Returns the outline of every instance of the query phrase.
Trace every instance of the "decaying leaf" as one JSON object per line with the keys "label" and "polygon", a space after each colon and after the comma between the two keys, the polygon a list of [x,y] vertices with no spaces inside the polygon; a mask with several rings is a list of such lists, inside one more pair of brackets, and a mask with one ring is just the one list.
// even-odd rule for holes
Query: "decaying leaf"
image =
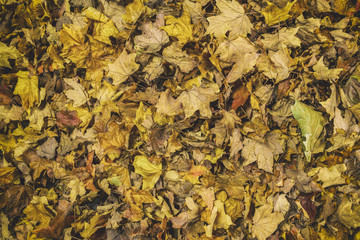
{"label": "decaying leaf", "polygon": [[359,11],[360,1],[340,0],[269,1],[209,0],[107,0],[91,1],[81,0],[59,1],[40,0],[26,1],[0,0],[0,239],[106,239],[110,240],[145,239],[255,239],[259,240],[300,239],[360,239],[359,197],[360,121]]}

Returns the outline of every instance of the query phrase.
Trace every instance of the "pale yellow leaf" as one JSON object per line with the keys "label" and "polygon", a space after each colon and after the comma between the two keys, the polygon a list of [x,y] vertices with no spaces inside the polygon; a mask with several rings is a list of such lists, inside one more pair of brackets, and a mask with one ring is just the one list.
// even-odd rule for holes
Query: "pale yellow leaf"
{"label": "pale yellow leaf", "polygon": [[209,25],[207,29],[206,34],[212,34],[216,37],[225,37],[226,32],[230,31],[230,38],[235,38],[239,36],[245,36],[252,30],[253,26],[245,12],[242,6],[237,1],[233,0],[230,1],[226,0],[216,0],[216,5],[219,9],[221,13],[220,15],[207,18]]}
{"label": "pale yellow leaf", "polygon": [[109,64],[109,68],[108,77],[110,77],[113,79],[113,83],[116,87],[117,86],[127,80],[129,76],[136,72],[138,69],[140,65],[135,62],[136,55],[135,53],[127,54],[126,50],[124,49],[117,59],[112,63]]}
{"label": "pale yellow leaf", "polygon": [[259,240],[265,240],[277,229],[279,224],[284,220],[284,216],[282,213],[276,212],[272,212],[272,206],[268,204],[266,204],[256,209],[253,218],[252,223],[252,228],[251,230],[254,236],[255,235],[258,239]]}
{"label": "pale yellow leaf", "polygon": [[313,67],[314,71],[314,76],[319,80],[329,80],[334,81],[338,78],[340,73],[343,69],[339,68],[330,69],[327,67],[325,65],[323,61],[323,55]]}

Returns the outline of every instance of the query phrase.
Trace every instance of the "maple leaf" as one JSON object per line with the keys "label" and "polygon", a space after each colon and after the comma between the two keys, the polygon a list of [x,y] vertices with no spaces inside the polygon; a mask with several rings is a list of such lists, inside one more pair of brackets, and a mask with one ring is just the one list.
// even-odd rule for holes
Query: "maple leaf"
{"label": "maple leaf", "polygon": [[84,183],[83,183],[76,178],[76,179],[71,180],[68,185],[69,188],[71,189],[70,194],[70,200],[72,203],[76,201],[77,196],[83,196],[86,192],[85,188]]}
{"label": "maple leaf", "polygon": [[170,91],[168,88],[166,91],[161,93],[159,98],[158,102],[155,107],[157,108],[157,112],[161,114],[165,114],[169,116],[177,115],[178,114],[182,111],[181,102],[176,100],[171,96]]}
{"label": "maple leaf", "polygon": [[26,216],[27,220],[33,221],[37,223],[36,228],[39,229],[45,228],[49,227],[49,224],[52,218],[53,218],[52,214],[54,214],[47,208],[46,208],[44,203],[39,202],[39,203],[34,204],[34,203],[29,204],[23,211]]}
{"label": "maple leaf", "polygon": [[286,6],[283,8],[278,8],[275,4],[271,2],[266,2],[269,4],[268,5],[262,12],[263,16],[264,15],[266,23],[270,26],[274,25],[275,24],[286,20],[292,16],[288,14],[292,7],[296,2],[296,0],[292,2],[287,2]]}
{"label": "maple leaf", "polygon": [[201,3],[197,2],[192,2],[189,0],[185,0],[183,4],[183,9],[190,14],[191,19],[194,24],[198,23],[199,21],[204,19],[203,15],[204,13],[202,9],[202,7]]}
{"label": "maple leaf", "polygon": [[44,123],[46,117],[51,117],[51,110],[49,104],[48,104],[42,109],[37,108],[33,110],[30,116],[28,116],[28,119],[30,122],[29,126],[38,131],[41,131],[42,127],[43,127]]}
{"label": "maple leaf", "polygon": [[199,178],[200,177],[205,174],[208,173],[209,170],[204,166],[200,165],[195,166],[194,164],[193,166],[191,166],[190,170],[185,173],[183,179],[186,180],[190,181],[193,184],[198,184],[200,183]]}
{"label": "maple leaf", "polygon": [[292,63],[288,52],[285,48],[283,48],[277,51],[269,51],[268,56],[268,57],[263,55],[258,58],[257,65],[259,71],[263,72],[263,74],[271,79],[275,79],[276,83],[277,83],[289,77],[290,73],[290,67]]}
{"label": "maple leaf", "polygon": [[194,69],[197,65],[197,62],[184,51],[182,51],[180,45],[176,44],[178,43],[173,43],[173,44],[167,47],[163,50],[163,56],[165,60],[176,65],[178,65],[181,71],[187,73]]}
{"label": "maple leaf", "polygon": [[283,28],[278,31],[278,32],[271,34],[263,34],[262,37],[265,38],[260,41],[264,44],[265,48],[274,51],[276,51],[282,48],[287,47],[299,47],[301,43],[300,39],[294,35],[298,34],[297,33],[299,28]]}
{"label": "maple leaf", "polygon": [[326,111],[330,116],[330,120],[332,120],[335,116],[335,110],[336,110],[338,105],[338,101],[336,91],[336,87],[334,84],[330,87],[331,89],[331,94],[329,98],[325,101],[319,103],[326,109]]}
{"label": "maple leaf", "polygon": [[22,102],[23,107],[27,109],[28,110],[34,106],[35,104],[39,102],[39,94],[38,81],[38,77],[35,75],[30,75],[30,72],[26,71],[20,71],[16,74],[18,77],[18,81],[14,90],[13,94],[17,94],[21,96]]}
{"label": "maple leaf", "polygon": [[282,147],[278,140],[278,133],[271,132],[266,135],[265,140],[266,138],[266,143],[262,143],[258,141],[249,138],[245,138],[243,142],[244,146],[242,150],[242,155],[245,159],[244,165],[250,164],[256,161],[260,169],[262,169],[268,172],[272,172],[273,168],[274,157],[279,154],[283,153]]}
{"label": "maple leaf", "polygon": [[181,45],[185,44],[188,42],[193,40],[193,32],[192,34],[193,25],[191,24],[191,20],[189,15],[185,10],[180,18],[176,18],[173,16],[165,16],[166,26],[161,27],[161,29],[165,30],[168,34],[170,36],[176,37]]}
{"label": "maple leaf", "polygon": [[236,80],[240,78],[244,75],[248,73],[252,70],[256,63],[256,61],[259,55],[256,53],[247,53],[243,55],[242,55],[234,65],[229,73],[226,77],[226,79],[228,83],[232,83],[236,81]]}
{"label": "maple leaf", "polygon": [[338,208],[336,213],[337,217],[343,224],[349,228],[358,228],[360,225],[360,217],[359,210],[360,210],[358,205],[356,205],[350,201],[349,200],[346,196],[344,196]]}
{"label": "maple leaf", "polygon": [[143,13],[146,9],[146,8],[143,3],[143,0],[135,0],[129,4],[125,7],[126,11],[127,12],[123,15],[122,16],[123,21],[129,24],[134,24]]}
{"label": "maple leaf", "polygon": [[230,38],[235,38],[241,35],[244,36],[250,32],[253,26],[245,12],[242,6],[236,1],[232,0],[233,1],[223,0],[219,0],[215,3],[221,13],[220,15],[207,18],[209,25],[207,29],[206,34],[214,34],[215,37],[223,37],[229,30],[230,34]]}
{"label": "maple leaf", "polygon": [[126,50],[124,49],[119,56],[114,62],[109,64],[109,71],[107,75],[113,79],[113,83],[116,87],[122,83],[127,80],[129,76],[130,76],[137,71],[140,65],[135,62],[136,55],[135,53],[127,54]]}
{"label": "maple leaf", "polygon": [[210,107],[210,102],[214,101],[219,98],[218,97],[214,89],[210,88],[199,88],[195,86],[193,86],[193,88],[188,91],[186,91],[182,92],[180,96],[178,97],[176,101],[180,102],[182,105],[184,109],[185,116],[186,118],[191,117],[198,109],[199,111],[201,116],[208,118],[212,117],[212,113]]}
{"label": "maple leaf", "polygon": [[135,45],[142,48],[147,52],[158,52],[161,48],[164,45],[169,42],[169,38],[165,31],[158,28],[164,26],[164,21],[162,15],[158,15],[157,17],[157,21],[154,23],[149,22],[145,23],[140,27],[139,28],[143,33],[143,34],[135,37],[134,40]]}
{"label": "maple leaf", "polygon": [[252,220],[252,233],[260,240],[266,240],[277,228],[279,224],[280,223],[284,220],[284,216],[282,213],[276,212],[272,212],[272,206],[268,204],[266,204],[256,209],[255,212],[254,216]]}
{"label": "maple leaf", "polygon": [[232,63],[237,62],[241,59],[246,62],[246,59],[244,59],[243,55],[248,54],[252,54],[256,53],[257,50],[254,44],[251,43],[247,38],[240,36],[235,39],[231,40],[229,39],[225,39],[219,46],[215,52],[216,55],[220,55],[219,58],[222,62],[228,63]]}
{"label": "maple leaf", "polygon": [[318,175],[318,180],[323,182],[323,188],[329,187],[329,186],[345,184],[345,178],[342,177],[342,175],[346,170],[347,169],[345,165],[346,164],[338,164],[329,168],[325,167],[319,167],[311,169],[308,173],[309,177],[310,176]]}
{"label": "maple leaf", "polygon": [[8,60],[9,59],[16,59],[21,56],[21,54],[16,48],[12,46],[8,47],[5,43],[1,42],[0,43],[0,67],[4,67],[11,68],[10,64]]}
{"label": "maple leaf", "polygon": [[154,57],[149,64],[147,64],[143,70],[146,74],[145,79],[150,82],[151,81],[155,80],[157,78],[163,73],[165,69],[163,65],[163,61],[162,58],[158,57]]}
{"label": "maple leaf", "polygon": [[76,107],[80,106],[86,103],[88,98],[87,97],[86,92],[84,86],[83,86],[79,83],[78,82],[79,79],[77,77],[73,79],[64,79],[64,80],[67,84],[73,88],[74,89],[69,89],[65,91],[65,95],[70,99],[74,101],[73,106]]}
{"label": "maple leaf", "polygon": [[340,73],[343,69],[340,68],[330,69],[324,65],[323,59],[323,55],[313,67],[314,71],[314,76],[319,80],[329,80],[334,81],[338,78]]}
{"label": "maple leaf", "polygon": [[140,174],[143,178],[143,184],[142,188],[145,189],[152,189],[155,185],[159,178],[162,173],[162,167],[161,163],[155,164],[151,163],[146,156],[136,156],[133,163],[135,170],[136,173]]}

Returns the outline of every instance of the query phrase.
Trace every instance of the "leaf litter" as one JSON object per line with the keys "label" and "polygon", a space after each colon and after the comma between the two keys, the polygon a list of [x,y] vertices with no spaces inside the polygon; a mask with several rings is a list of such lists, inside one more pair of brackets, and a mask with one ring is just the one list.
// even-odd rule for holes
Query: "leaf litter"
{"label": "leaf litter", "polygon": [[0,0],[0,158],[0,235],[2,239],[256,239],[359,239],[360,215],[359,193],[360,121],[359,13],[360,3],[348,0],[297,0],[293,1],[199,0],[70,1]]}

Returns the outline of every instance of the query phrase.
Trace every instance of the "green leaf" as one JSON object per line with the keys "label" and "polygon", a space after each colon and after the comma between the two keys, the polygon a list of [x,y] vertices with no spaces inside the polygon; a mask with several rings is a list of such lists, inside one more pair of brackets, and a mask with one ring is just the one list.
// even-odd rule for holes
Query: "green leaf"
{"label": "green leaf", "polygon": [[323,130],[325,124],[325,120],[323,116],[318,112],[312,109],[305,104],[302,103],[295,100],[295,104],[291,108],[294,118],[298,121],[302,134],[305,139],[303,143],[305,147],[305,155],[308,162],[310,162],[312,153],[314,153],[314,149],[319,150],[321,143],[320,136]]}

